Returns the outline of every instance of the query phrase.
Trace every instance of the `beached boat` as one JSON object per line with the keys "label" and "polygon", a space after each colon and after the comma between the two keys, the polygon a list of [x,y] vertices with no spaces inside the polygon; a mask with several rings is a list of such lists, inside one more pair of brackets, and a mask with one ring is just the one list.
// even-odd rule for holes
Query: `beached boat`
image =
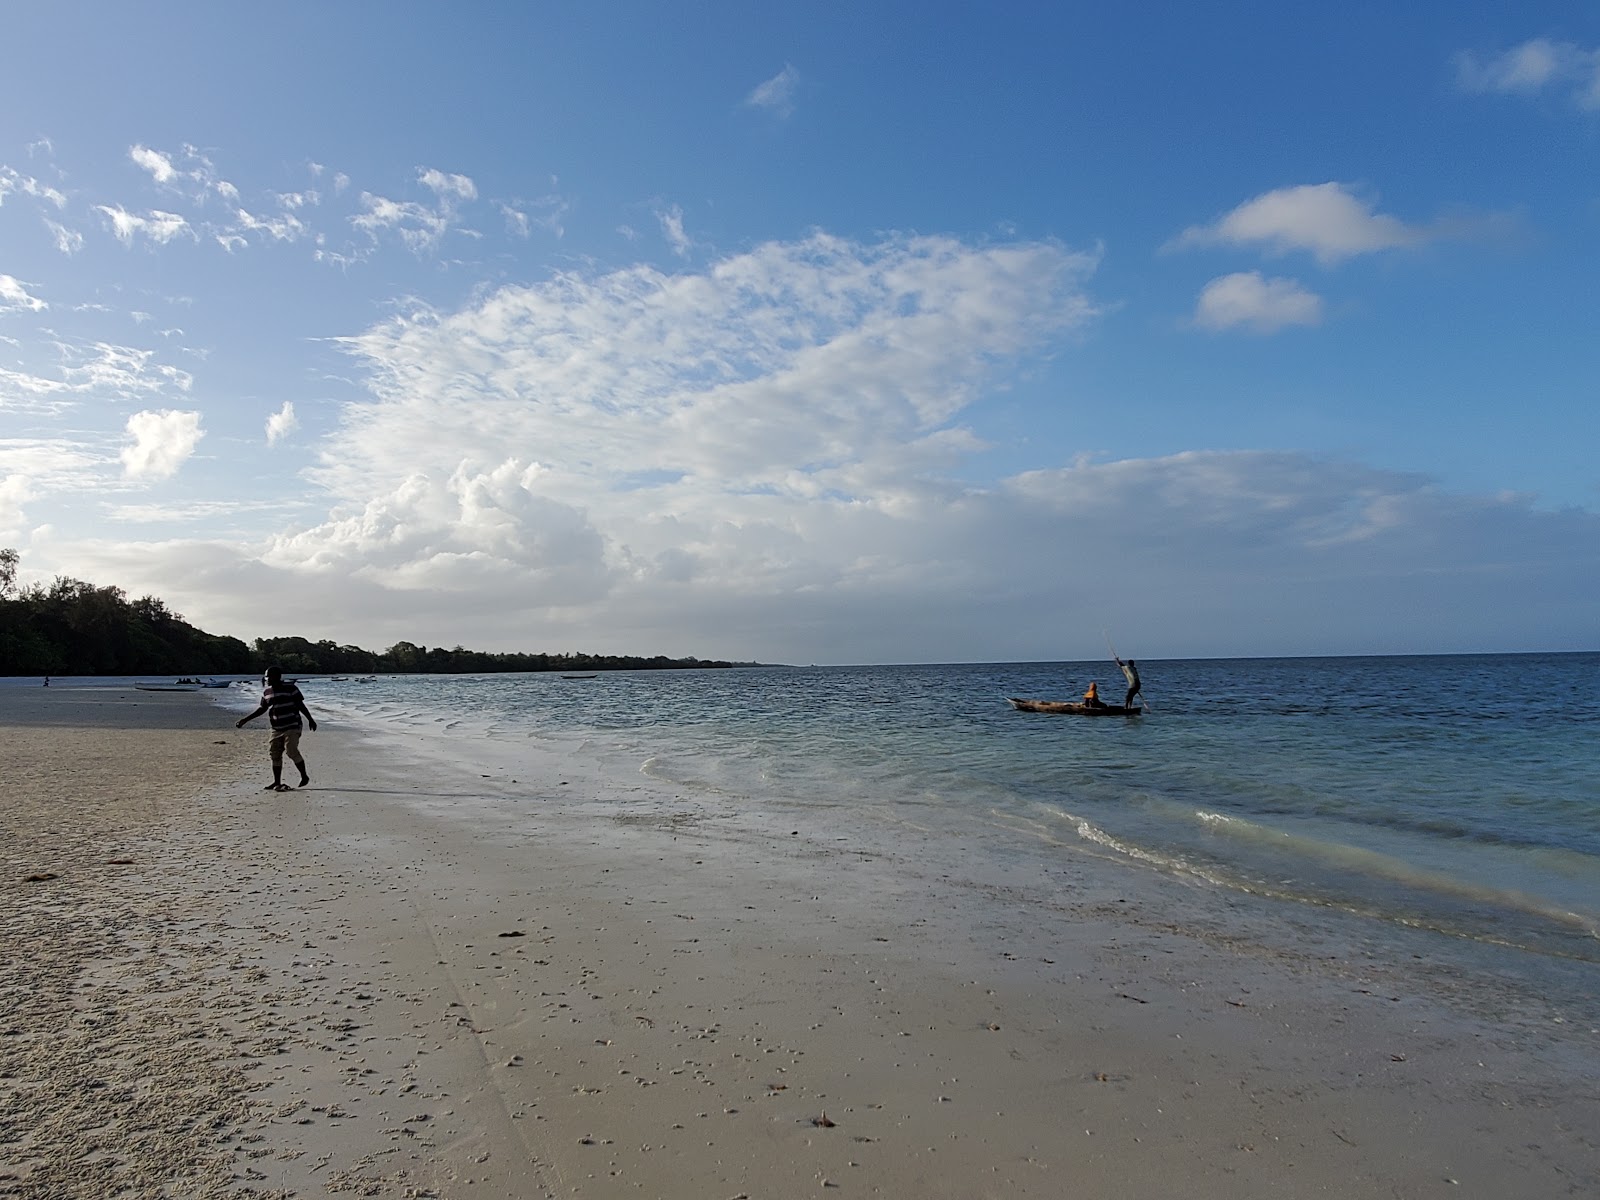
{"label": "beached boat", "polygon": [[213,679],[208,679],[201,685],[206,688],[217,689],[226,688],[231,686],[231,681],[220,681]]}
{"label": "beached boat", "polygon": [[590,673],[591,674],[563,674],[559,677],[565,680],[588,680],[596,678],[598,675]]}
{"label": "beached boat", "polygon": [[200,690],[203,685],[196,683],[182,682],[171,684],[160,684],[135,682],[134,686],[137,690],[190,692]]}
{"label": "beached boat", "polygon": [[1106,705],[1090,706],[1082,702],[1075,702],[1012,698],[1008,697],[1008,702],[1013,708],[1021,711],[1052,714],[1095,716],[1139,716],[1143,710],[1141,706]]}

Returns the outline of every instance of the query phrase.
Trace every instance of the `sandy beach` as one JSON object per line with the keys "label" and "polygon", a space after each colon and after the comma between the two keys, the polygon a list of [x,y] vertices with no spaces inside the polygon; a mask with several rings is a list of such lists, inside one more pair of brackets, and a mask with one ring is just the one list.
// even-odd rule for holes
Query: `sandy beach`
{"label": "sandy beach", "polygon": [[1293,954],[1185,919],[1183,888],[1126,873],[1123,895],[1069,876],[1052,882],[1053,905],[1030,925],[1007,919],[1003,879],[984,892],[841,846],[821,823],[759,835],[652,803],[633,820],[617,783],[554,759],[532,776],[429,760],[327,721],[303,740],[313,783],[292,793],[267,793],[266,729],[240,729],[203,694],[0,687],[0,739],[9,792],[0,813],[0,1197],[649,1197],[720,1200],[808,1197],[1552,1197],[1600,1195],[1600,1032],[1529,1006],[1513,1013],[1474,1003],[1470,982],[1320,944],[1312,933]]}

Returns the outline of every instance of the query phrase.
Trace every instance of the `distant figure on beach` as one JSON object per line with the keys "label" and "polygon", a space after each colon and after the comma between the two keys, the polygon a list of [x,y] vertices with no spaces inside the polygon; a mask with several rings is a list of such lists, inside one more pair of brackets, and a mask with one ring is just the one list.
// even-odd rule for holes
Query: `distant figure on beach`
{"label": "distant figure on beach", "polygon": [[1141,691],[1141,683],[1135,661],[1130,659],[1125,661],[1113,655],[1114,659],[1124,675],[1128,685],[1124,701],[1124,707],[1131,707],[1134,699]]}
{"label": "distant figure on beach", "polygon": [[44,677],[43,686],[48,687],[50,683],[50,678],[48,675]]}
{"label": "distant figure on beach", "polygon": [[299,788],[310,782],[304,759],[299,750],[302,713],[311,731],[316,731],[317,724],[306,707],[302,693],[294,683],[283,681],[279,667],[269,667],[265,674],[265,685],[258,708],[235,723],[238,728],[264,713],[268,713],[272,732],[269,750],[274,781],[263,790],[284,791],[291,790],[281,779],[285,755],[296,765],[300,774]]}
{"label": "distant figure on beach", "polygon": [[1084,694],[1084,703],[1091,708],[1100,708],[1105,707],[1104,703],[1099,699],[1097,681],[1092,681]]}

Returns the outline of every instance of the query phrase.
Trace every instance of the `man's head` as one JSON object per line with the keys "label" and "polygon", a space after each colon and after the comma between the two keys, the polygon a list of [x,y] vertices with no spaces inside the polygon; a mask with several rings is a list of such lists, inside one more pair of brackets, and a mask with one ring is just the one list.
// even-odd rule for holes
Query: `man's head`
{"label": "man's head", "polygon": [[268,683],[277,683],[281,681],[282,672],[280,668],[276,666],[270,666],[266,669],[265,676]]}

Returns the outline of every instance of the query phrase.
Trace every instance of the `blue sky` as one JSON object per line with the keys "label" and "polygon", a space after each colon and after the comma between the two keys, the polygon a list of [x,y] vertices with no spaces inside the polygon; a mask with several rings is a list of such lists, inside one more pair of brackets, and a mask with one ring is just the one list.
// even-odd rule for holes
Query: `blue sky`
{"label": "blue sky", "polygon": [[817,662],[1017,660],[1097,657],[1105,636],[1139,657],[1595,649],[1600,575],[1600,286],[1600,11],[1592,5],[1439,2],[1405,4],[971,5],[279,4],[268,14],[201,4],[24,6],[10,13],[0,90],[0,544],[20,550],[24,582],[66,575],[161,597],[201,628],[246,638],[295,634],[382,649],[394,642]]}

